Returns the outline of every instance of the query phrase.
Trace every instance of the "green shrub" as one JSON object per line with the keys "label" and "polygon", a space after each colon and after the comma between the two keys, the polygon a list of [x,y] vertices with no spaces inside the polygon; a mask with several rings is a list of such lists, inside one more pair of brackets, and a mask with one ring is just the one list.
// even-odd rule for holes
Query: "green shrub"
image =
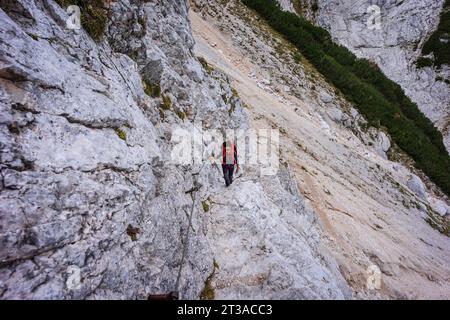
{"label": "green shrub", "polygon": [[[435,58],[434,65],[440,68],[442,64],[450,65],[450,0],[446,0],[444,4],[443,9],[440,16],[440,21],[438,27],[435,31],[424,44],[422,51],[422,55],[427,55],[433,53]],[[416,62],[419,64],[419,61]]]}
{"label": "green shrub", "polygon": [[81,25],[91,37],[95,42],[101,40],[103,34],[108,20],[107,15],[107,10],[105,7],[103,0],[55,0],[59,5],[65,8],[71,5],[76,5],[80,8],[81,14]]}
{"label": "green shrub", "polygon": [[416,62],[417,67],[420,68],[429,67],[433,66],[433,61],[431,59],[423,57],[420,57]]}
{"label": "green shrub", "polygon": [[269,24],[273,28],[299,49],[302,55],[311,62],[320,73],[352,102],[366,118],[370,125],[386,127],[394,142],[413,159],[417,168],[422,170],[448,195],[450,195],[450,158],[443,143],[442,135],[434,126],[432,122],[421,113],[417,106],[404,93],[400,86],[386,77],[374,64],[364,59],[359,59],[347,49],[333,42],[329,33],[325,30],[312,24],[295,14],[281,10],[278,3],[274,0],[243,0],[244,4],[257,11]]}
{"label": "green shrub", "polygon": [[300,63],[302,59],[300,54],[297,52],[293,54],[293,58],[296,63]]}

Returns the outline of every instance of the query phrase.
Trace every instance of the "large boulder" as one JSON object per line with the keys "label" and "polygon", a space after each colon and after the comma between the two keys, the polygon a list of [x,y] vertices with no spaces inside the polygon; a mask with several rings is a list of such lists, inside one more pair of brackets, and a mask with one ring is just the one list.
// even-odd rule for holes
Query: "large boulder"
{"label": "large boulder", "polygon": [[327,110],[327,112],[328,116],[335,122],[339,123],[343,121],[344,117],[344,114],[341,109],[335,106],[334,106]]}
{"label": "large boulder", "polygon": [[390,149],[391,145],[389,137],[383,132],[381,130],[378,135],[378,142],[380,147],[383,152],[387,152]]}
{"label": "large boulder", "polygon": [[331,103],[333,101],[333,97],[328,93],[324,91],[321,91],[319,95],[319,99],[320,98],[322,102],[327,103]]}
{"label": "large boulder", "polygon": [[143,80],[150,84],[160,84],[162,75],[164,70],[163,63],[161,59],[158,59],[154,60],[149,60],[146,64],[141,70],[140,72]]}
{"label": "large boulder", "polygon": [[434,198],[430,198],[432,199],[429,199],[429,204],[432,209],[437,213],[442,216],[444,216],[450,213],[450,206],[449,206],[443,201],[439,199]]}
{"label": "large boulder", "polygon": [[423,200],[426,200],[426,197],[425,186],[421,179],[417,176],[412,174],[407,182],[407,185],[410,190],[420,198]]}

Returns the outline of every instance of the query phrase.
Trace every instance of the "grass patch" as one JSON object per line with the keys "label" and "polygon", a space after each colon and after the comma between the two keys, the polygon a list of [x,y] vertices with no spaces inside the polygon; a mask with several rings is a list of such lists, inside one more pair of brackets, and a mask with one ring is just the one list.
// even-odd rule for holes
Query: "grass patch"
{"label": "grass patch", "polygon": [[126,132],[119,128],[118,127],[115,131],[119,138],[125,141],[126,141]]}
{"label": "grass patch", "polygon": [[208,213],[210,209],[210,205],[208,200],[205,200],[201,202],[202,204],[203,211],[206,213],[207,211]]}
{"label": "grass patch", "polygon": [[208,65],[208,64],[205,58],[199,56],[198,59],[198,60],[202,66],[202,67],[206,68]]}
{"label": "grass patch", "polygon": [[232,96],[233,97],[226,102],[228,103],[229,101],[230,105],[230,109],[228,111],[229,116],[231,116],[234,112],[236,109],[236,99],[239,99],[239,95],[237,91],[234,87],[231,87]]}
{"label": "grass patch", "polygon": [[386,128],[395,143],[413,159],[415,167],[425,172],[431,180],[443,190],[446,194],[450,196],[450,158],[443,143],[442,135],[433,124],[404,93],[400,86],[386,77],[379,69],[366,59],[359,59],[346,48],[333,42],[330,34],[324,29],[313,25],[308,21],[294,13],[283,11],[275,0],[243,0],[244,4],[257,11],[268,23],[271,27],[281,34],[296,47],[305,58],[324,76],[326,80],[340,90],[347,100],[353,103],[371,126]]}
{"label": "grass patch", "polygon": [[169,96],[163,94],[162,97],[162,101],[161,106],[160,104],[161,109],[166,110],[170,110],[172,107],[172,102]]}
{"label": "grass patch", "polygon": [[108,11],[104,4],[104,0],[55,0],[61,7],[66,8],[71,5],[76,5],[80,8],[81,14],[81,25],[91,37],[96,42],[100,41],[104,33],[108,19],[107,15]]}
{"label": "grass patch", "polygon": [[212,73],[214,69],[209,65],[205,58],[201,57],[198,57],[198,60],[204,69],[208,74],[211,74]]}
{"label": "grass patch", "polygon": [[27,33],[33,40],[38,41],[39,39],[39,38],[36,34],[28,33],[27,31]]}
{"label": "grass patch", "polygon": [[161,96],[161,88],[159,84],[151,84],[145,81],[145,80],[143,81],[144,87],[144,91],[147,95],[151,97],[156,98]]}
{"label": "grass patch", "polygon": [[130,225],[129,223],[126,230],[126,232],[130,237],[132,241],[137,241],[137,236],[140,232],[140,228],[136,227],[132,227],[131,223]]}
{"label": "grass patch", "polygon": [[222,99],[227,105],[229,101],[229,99],[228,99],[226,94],[222,94]]}
{"label": "grass patch", "polygon": [[230,104],[230,109],[228,111],[229,116],[231,116],[234,112],[236,108],[236,105],[234,101],[233,100]]}
{"label": "grass patch", "polygon": [[212,272],[205,281],[204,287],[201,293],[200,294],[200,300],[214,300],[215,298],[215,291],[212,285],[212,280],[214,276],[216,271],[219,267],[216,261],[214,259],[213,264],[213,270]]}
{"label": "grass patch", "polygon": [[443,217],[442,218],[439,214],[432,212],[428,212],[428,217],[426,221],[432,228],[449,237],[450,237],[450,222],[447,218]]}
{"label": "grass patch", "polygon": [[295,10],[297,14],[302,15],[304,14],[304,9],[302,4],[302,0],[294,0],[290,1],[292,2],[294,9]]}
{"label": "grass patch", "polygon": [[184,120],[186,117],[186,113],[180,109],[175,109],[175,114],[182,120]]}
{"label": "grass patch", "polygon": [[165,119],[165,115],[163,110],[159,109],[159,114],[161,119],[164,120]]}
{"label": "grass patch", "polygon": [[143,27],[144,31],[147,23],[146,18],[145,16],[141,16],[139,17],[138,18],[138,23]]}

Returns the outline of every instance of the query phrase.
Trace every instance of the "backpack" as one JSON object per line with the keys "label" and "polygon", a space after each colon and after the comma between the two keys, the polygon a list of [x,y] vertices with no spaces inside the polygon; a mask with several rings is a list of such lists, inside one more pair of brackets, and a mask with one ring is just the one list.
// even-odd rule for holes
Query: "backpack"
{"label": "backpack", "polygon": [[235,146],[232,142],[231,146],[230,146],[225,143],[224,143],[222,147],[222,163],[225,164],[235,164]]}

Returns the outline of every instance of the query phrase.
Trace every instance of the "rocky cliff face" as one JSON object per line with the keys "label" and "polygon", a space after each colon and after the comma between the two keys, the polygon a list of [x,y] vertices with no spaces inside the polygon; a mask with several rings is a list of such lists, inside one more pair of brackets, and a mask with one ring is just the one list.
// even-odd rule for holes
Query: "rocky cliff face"
{"label": "rocky cliff face", "polygon": [[[248,120],[240,99],[234,93],[226,75],[199,63],[193,52],[194,41],[188,16],[188,3],[183,0],[149,2],[126,0],[104,2],[109,18],[102,38],[97,44],[82,30],[71,30],[66,27],[68,13],[53,0],[7,1],[0,3],[0,135],[1,157],[0,228],[0,298],[89,299],[145,299],[147,295],[179,289],[183,298],[198,298],[208,287],[212,276],[218,276],[217,297],[238,298],[346,298],[351,294],[335,263],[320,246],[320,231],[314,211],[307,205],[286,166],[270,179],[259,176],[258,170],[249,167],[230,189],[225,191],[220,172],[212,165],[179,165],[171,163],[170,154],[175,143],[172,138],[173,128],[180,127],[191,131],[209,128],[248,128]],[[178,289],[176,283],[184,245],[187,249]],[[193,206],[193,215],[189,239],[185,237],[188,227],[188,215]],[[201,186],[195,197],[186,192]]]}
{"label": "rocky cliff face", "polygon": [[[405,1],[358,1],[342,0],[320,1],[300,1],[306,17],[328,30],[336,41],[345,46],[358,56],[365,58],[376,63],[389,78],[398,83],[426,116],[431,119],[442,132],[447,150],[450,150],[450,85],[444,81],[450,79],[450,66],[444,66],[440,71],[430,67],[418,69],[415,62],[420,55],[423,44],[437,27],[444,0],[427,1],[423,0]],[[284,0],[279,3],[287,10],[294,10],[293,6],[287,5]],[[380,10],[373,9],[372,5],[377,5]],[[374,26],[378,20],[379,27]]]}
{"label": "rocky cliff face", "polygon": [[[328,83],[289,42],[269,27],[253,10],[249,10],[240,0],[229,0],[225,6],[222,0],[192,0],[191,21],[196,42],[195,51],[215,67],[226,73],[245,104],[252,128],[280,128],[280,154],[289,163],[293,184],[297,185],[307,207],[312,207],[323,231],[318,233],[320,244],[332,253],[355,298],[403,298],[449,298],[450,254],[449,220],[444,215],[450,212],[449,200],[434,194],[432,184],[409,164],[411,160],[391,144],[389,135],[368,125],[352,104]],[[248,256],[248,250],[257,244],[256,232],[240,228],[238,232],[253,240],[246,244],[238,243],[240,255],[235,255],[215,273],[213,284],[220,297],[229,297],[230,292],[223,285],[233,282],[243,297],[248,295],[248,284],[256,284],[267,275],[261,271],[259,277],[231,276],[237,270],[248,270],[242,263]],[[232,225],[239,228],[247,215],[240,215],[238,223],[221,211],[221,201],[213,199],[218,205],[212,208],[211,220],[217,221],[218,229],[207,235],[224,256],[234,248],[236,237],[219,226]],[[244,193],[231,200],[233,210],[260,211],[249,198],[248,194]],[[378,267],[382,286],[374,290],[367,286],[369,271]],[[288,261],[301,253],[287,246],[269,249],[275,255],[282,251]],[[295,222],[280,211],[278,219],[290,222],[290,226],[295,228],[308,227],[309,223],[301,221]],[[269,200],[279,204],[290,198],[271,190]],[[255,269],[271,262],[254,254]],[[225,233],[230,241],[219,244],[213,237]],[[258,179],[264,189],[278,185],[263,179]],[[289,285],[294,279],[283,277],[289,281],[278,283],[279,289]],[[264,213],[260,222],[264,224],[274,217]],[[300,257],[298,269],[304,275],[304,259]],[[270,238],[275,241],[276,237],[272,228]],[[261,253],[265,250],[264,242],[260,244]],[[290,232],[286,230],[284,238],[291,237]]]}
{"label": "rocky cliff face", "polygon": [[[0,2],[0,298],[63,299],[146,299],[149,294],[179,290],[182,298],[400,298],[449,298],[450,244],[445,216],[450,209],[408,166],[387,160],[386,153],[391,147],[388,135],[367,125],[351,104],[336,93],[306,61],[295,59],[293,49],[238,1],[174,0],[148,2],[135,0],[105,1],[106,28],[97,42],[84,31],[67,29],[68,12],[53,0],[7,0]],[[176,164],[170,156],[178,142],[174,134],[176,128],[198,133],[206,129],[244,128],[281,130],[280,167],[275,176],[262,176],[258,167],[245,166],[231,187],[225,190],[219,168],[209,164]],[[378,265],[383,280],[380,291],[367,289],[367,267]],[[183,251],[185,259],[177,285]]]}

